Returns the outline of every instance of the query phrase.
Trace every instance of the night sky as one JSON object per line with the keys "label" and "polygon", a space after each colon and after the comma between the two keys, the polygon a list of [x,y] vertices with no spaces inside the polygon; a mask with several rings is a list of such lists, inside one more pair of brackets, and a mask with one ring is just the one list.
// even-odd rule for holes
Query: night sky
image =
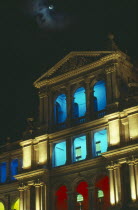
{"label": "night sky", "polygon": [[[37,120],[38,110],[38,102],[37,91],[33,86],[34,81],[68,53],[75,50],[103,50],[105,45],[108,33],[111,32],[115,35],[115,39],[120,49],[127,53],[132,59],[132,63],[138,63],[138,50],[137,46],[138,40],[136,14],[137,6],[136,4],[137,0],[84,0],[51,0],[1,0],[0,3],[0,68],[1,75],[0,90],[0,140],[1,144],[4,143],[6,138],[10,137],[12,141],[18,140],[22,138],[22,133],[26,126],[26,119],[29,117],[33,117]],[[33,6],[37,1],[39,1],[42,8],[35,8],[35,13]],[[52,5],[52,11],[48,7]],[[45,13],[46,10],[49,14]]]}

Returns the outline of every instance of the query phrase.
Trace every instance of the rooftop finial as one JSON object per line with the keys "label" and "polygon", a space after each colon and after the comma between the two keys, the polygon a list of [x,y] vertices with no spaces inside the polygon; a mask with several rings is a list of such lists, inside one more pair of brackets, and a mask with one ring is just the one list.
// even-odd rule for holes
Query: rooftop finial
{"label": "rooftop finial", "polygon": [[114,34],[113,33],[109,33],[108,36],[107,46],[107,50],[112,51],[114,51],[119,50],[119,49],[114,40]]}

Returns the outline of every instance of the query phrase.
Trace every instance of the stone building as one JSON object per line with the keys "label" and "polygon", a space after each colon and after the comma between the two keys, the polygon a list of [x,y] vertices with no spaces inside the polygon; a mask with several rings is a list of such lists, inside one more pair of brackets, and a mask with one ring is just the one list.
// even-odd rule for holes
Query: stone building
{"label": "stone building", "polygon": [[129,57],[118,49],[114,50],[106,51],[71,52],[61,60],[42,76],[35,81],[34,86],[38,89],[38,93],[40,101],[39,110],[39,119],[37,123],[33,123],[32,119],[28,120],[29,126],[26,132],[24,132],[23,139],[18,142],[12,144],[8,143],[4,146],[0,148],[0,210],[20,209],[21,210],[69,210],[73,209],[92,210],[123,209],[133,209],[138,208],[138,104],[138,76],[134,67],[131,63]]}

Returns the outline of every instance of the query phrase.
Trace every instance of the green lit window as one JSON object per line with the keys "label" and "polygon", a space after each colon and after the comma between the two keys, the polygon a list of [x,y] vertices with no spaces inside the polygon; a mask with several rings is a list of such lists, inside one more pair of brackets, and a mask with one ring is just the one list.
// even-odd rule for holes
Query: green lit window
{"label": "green lit window", "polygon": [[78,194],[77,197],[77,202],[82,202],[84,199],[82,195],[80,194]]}
{"label": "green lit window", "polygon": [[81,160],[82,156],[82,154],[81,147],[77,147],[76,146],[75,151],[76,160]]}
{"label": "green lit window", "polygon": [[98,198],[103,198],[104,196],[104,192],[102,190],[98,190]]}
{"label": "green lit window", "polygon": [[100,156],[101,154],[101,143],[102,142],[98,141],[96,143],[96,152],[97,156]]}

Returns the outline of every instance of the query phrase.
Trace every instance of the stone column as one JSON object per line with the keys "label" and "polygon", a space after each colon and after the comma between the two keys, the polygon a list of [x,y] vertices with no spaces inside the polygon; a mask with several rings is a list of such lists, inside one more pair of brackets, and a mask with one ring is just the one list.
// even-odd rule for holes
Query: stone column
{"label": "stone column", "polygon": [[40,183],[36,183],[35,186],[35,202],[36,210],[41,210],[41,203],[40,190]]}
{"label": "stone column", "polygon": [[46,187],[45,183],[41,182],[40,185],[40,207],[41,205],[40,209],[42,210],[46,210],[47,209],[46,206],[47,202],[46,204],[47,198],[46,191]]}
{"label": "stone column", "polygon": [[92,159],[92,141],[91,134],[89,131],[86,135],[86,140],[87,154],[87,159]]}
{"label": "stone column", "polygon": [[85,86],[86,90],[86,118],[88,122],[90,119],[91,113],[90,112],[90,108],[91,102],[90,104],[91,100],[90,87],[90,82],[88,81],[86,81],[86,88]]}
{"label": "stone column", "polygon": [[115,66],[111,68],[113,68],[112,75],[112,85],[113,89],[112,87],[113,95],[113,101],[116,102],[119,97],[119,92],[118,85],[117,76],[116,69],[116,65],[113,65]]}
{"label": "stone column", "polygon": [[71,117],[72,113],[71,110],[72,112],[71,107],[72,109],[72,103],[71,98],[72,100],[71,94],[70,87],[68,87],[67,92],[67,96],[66,100],[67,104],[67,127],[70,127],[71,119],[72,115]]}
{"label": "stone column", "polygon": [[114,172],[114,176],[115,186],[114,184],[115,188],[115,196],[116,200],[115,198],[117,204],[119,202],[118,191],[118,180],[116,179],[118,179],[117,175],[117,171],[115,167],[113,171]]}
{"label": "stone column", "polygon": [[118,164],[116,168],[117,181],[118,187],[118,198],[120,203],[122,199],[121,194],[121,189],[122,191],[121,186],[121,180],[120,169],[120,165]]}
{"label": "stone column", "polygon": [[6,180],[8,183],[11,179],[11,161],[10,156],[6,162]]}
{"label": "stone column", "polygon": [[135,162],[135,166],[134,164],[135,170],[135,174],[136,178],[135,176],[136,180],[136,186],[137,198],[138,200],[138,160],[136,158]]}
{"label": "stone column", "polygon": [[52,142],[50,142],[49,145],[49,149],[48,162],[49,167],[52,168],[52,164],[53,152],[53,148],[54,146]]}
{"label": "stone column", "polygon": [[136,199],[136,187],[135,178],[134,165],[134,161],[128,161],[129,169],[130,184],[131,198],[134,202]]}
{"label": "stone column", "polygon": [[24,187],[19,187],[18,190],[19,188],[19,194],[20,200],[19,207],[20,205],[20,210],[24,210]]}
{"label": "stone column", "polygon": [[94,108],[94,91],[92,88],[90,91],[90,119],[95,119],[96,116]]}
{"label": "stone column", "polygon": [[115,192],[114,179],[114,175],[113,166],[108,166],[107,168],[109,171],[109,178],[110,182],[109,180],[110,186],[110,203],[111,205],[115,205],[116,201],[115,203]]}
{"label": "stone column", "polygon": [[72,163],[72,159],[71,150],[72,142],[71,138],[67,138],[66,141],[66,164],[71,164]]}
{"label": "stone column", "polygon": [[24,210],[28,210],[27,207],[27,189],[25,185],[24,190]]}
{"label": "stone column", "polygon": [[67,192],[68,202],[68,210],[74,210],[75,208],[74,199],[75,195],[74,197],[74,192],[70,191]]}
{"label": "stone column", "polygon": [[113,69],[110,68],[106,69],[106,82],[107,96],[107,104],[111,104],[113,100],[112,89],[112,79],[111,74],[112,70]]}
{"label": "stone column", "polygon": [[21,157],[19,157],[18,160],[18,173],[21,173],[23,169],[23,167],[22,169],[23,165]]}
{"label": "stone column", "polygon": [[27,186],[26,191],[26,199],[27,197],[26,208],[28,210],[30,210],[30,186]]}
{"label": "stone column", "polygon": [[116,204],[118,204],[120,202],[121,198],[121,189],[120,174],[120,170],[119,165],[115,165],[114,168],[114,180],[115,184],[114,182],[115,190],[115,196]]}
{"label": "stone column", "polygon": [[89,201],[88,199],[89,205],[89,209],[91,210],[95,210],[95,205],[94,207],[95,201],[95,196],[94,198],[95,192],[95,187],[93,186],[89,187],[88,188],[88,197]]}

